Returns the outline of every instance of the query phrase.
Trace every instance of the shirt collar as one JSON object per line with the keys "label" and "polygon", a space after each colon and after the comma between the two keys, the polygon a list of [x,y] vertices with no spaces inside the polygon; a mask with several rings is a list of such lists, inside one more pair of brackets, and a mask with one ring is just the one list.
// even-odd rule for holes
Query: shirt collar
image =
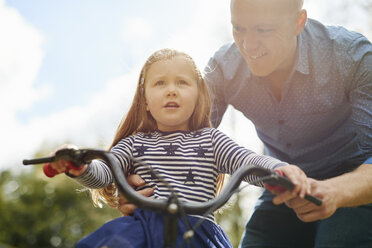
{"label": "shirt collar", "polygon": [[306,40],[304,37],[303,31],[298,37],[297,42],[297,46],[298,62],[296,66],[296,70],[303,74],[309,74],[309,65],[308,52],[308,48]]}

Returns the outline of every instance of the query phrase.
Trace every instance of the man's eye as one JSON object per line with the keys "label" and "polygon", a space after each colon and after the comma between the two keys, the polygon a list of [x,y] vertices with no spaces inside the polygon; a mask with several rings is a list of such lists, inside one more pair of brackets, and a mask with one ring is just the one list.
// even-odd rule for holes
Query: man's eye
{"label": "man's eye", "polygon": [[233,31],[237,33],[241,33],[244,32],[244,28],[237,26],[233,26]]}
{"label": "man's eye", "polygon": [[257,32],[263,34],[267,34],[273,31],[273,29],[263,28],[257,28]]}

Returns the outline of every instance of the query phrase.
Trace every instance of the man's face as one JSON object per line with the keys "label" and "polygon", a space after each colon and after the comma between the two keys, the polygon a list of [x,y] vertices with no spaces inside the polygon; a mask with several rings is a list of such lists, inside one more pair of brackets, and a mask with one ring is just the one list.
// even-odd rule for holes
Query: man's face
{"label": "man's face", "polygon": [[233,34],[235,42],[248,65],[253,75],[263,77],[278,73],[282,71],[287,71],[293,64],[295,57],[297,42],[296,37],[299,33],[297,13],[289,3],[291,1],[283,0],[231,0],[231,20],[233,27]]}

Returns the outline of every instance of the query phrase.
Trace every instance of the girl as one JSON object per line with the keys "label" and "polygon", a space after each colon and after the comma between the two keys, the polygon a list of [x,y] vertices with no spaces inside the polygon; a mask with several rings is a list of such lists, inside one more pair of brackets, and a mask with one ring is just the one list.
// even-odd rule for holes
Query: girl
{"label": "girl", "polygon": [[[153,198],[167,198],[170,193],[164,183],[150,174],[148,168],[136,161],[144,161],[165,179],[177,193],[180,200],[191,202],[204,202],[214,198],[223,178],[220,174],[232,173],[241,166],[252,164],[267,168],[280,170],[291,179],[296,186],[292,194],[304,196],[308,189],[304,173],[296,167],[267,156],[259,155],[245,148],[239,146],[221,132],[211,127],[209,120],[211,107],[210,98],[206,84],[191,57],[184,53],[169,49],[162,49],[151,55],[141,70],[137,89],[131,108],[119,126],[111,148],[123,170],[140,175],[146,182],[145,186],[154,188]],[[122,217],[109,222],[79,242],[76,247],[99,247],[120,242],[128,247],[163,247],[163,215],[137,208],[132,216]],[[101,199],[115,208],[119,203],[111,172],[102,161],[94,160],[90,165],[85,165],[82,170],[70,170],[66,173],[82,184],[93,189],[93,199],[97,204]],[[213,215],[209,215],[204,223],[197,231],[194,239],[195,247],[231,247],[229,240],[221,228],[215,223]],[[59,161],[51,164],[51,167],[59,172],[65,172],[68,165],[68,161]],[[188,216],[191,225],[202,216]],[[176,247],[182,243],[182,234],[178,234]],[[185,230],[184,223],[179,221],[179,230]],[[247,178],[248,182],[253,179]]]}

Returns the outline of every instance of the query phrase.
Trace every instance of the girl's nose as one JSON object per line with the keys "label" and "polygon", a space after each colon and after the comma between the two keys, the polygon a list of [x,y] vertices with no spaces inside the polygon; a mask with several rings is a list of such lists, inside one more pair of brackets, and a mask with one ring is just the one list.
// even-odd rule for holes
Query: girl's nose
{"label": "girl's nose", "polygon": [[168,90],[167,92],[167,96],[176,96],[176,91],[174,90]]}
{"label": "girl's nose", "polygon": [[169,84],[167,88],[167,96],[176,96],[176,90],[177,92],[176,87],[174,84],[173,84]]}

